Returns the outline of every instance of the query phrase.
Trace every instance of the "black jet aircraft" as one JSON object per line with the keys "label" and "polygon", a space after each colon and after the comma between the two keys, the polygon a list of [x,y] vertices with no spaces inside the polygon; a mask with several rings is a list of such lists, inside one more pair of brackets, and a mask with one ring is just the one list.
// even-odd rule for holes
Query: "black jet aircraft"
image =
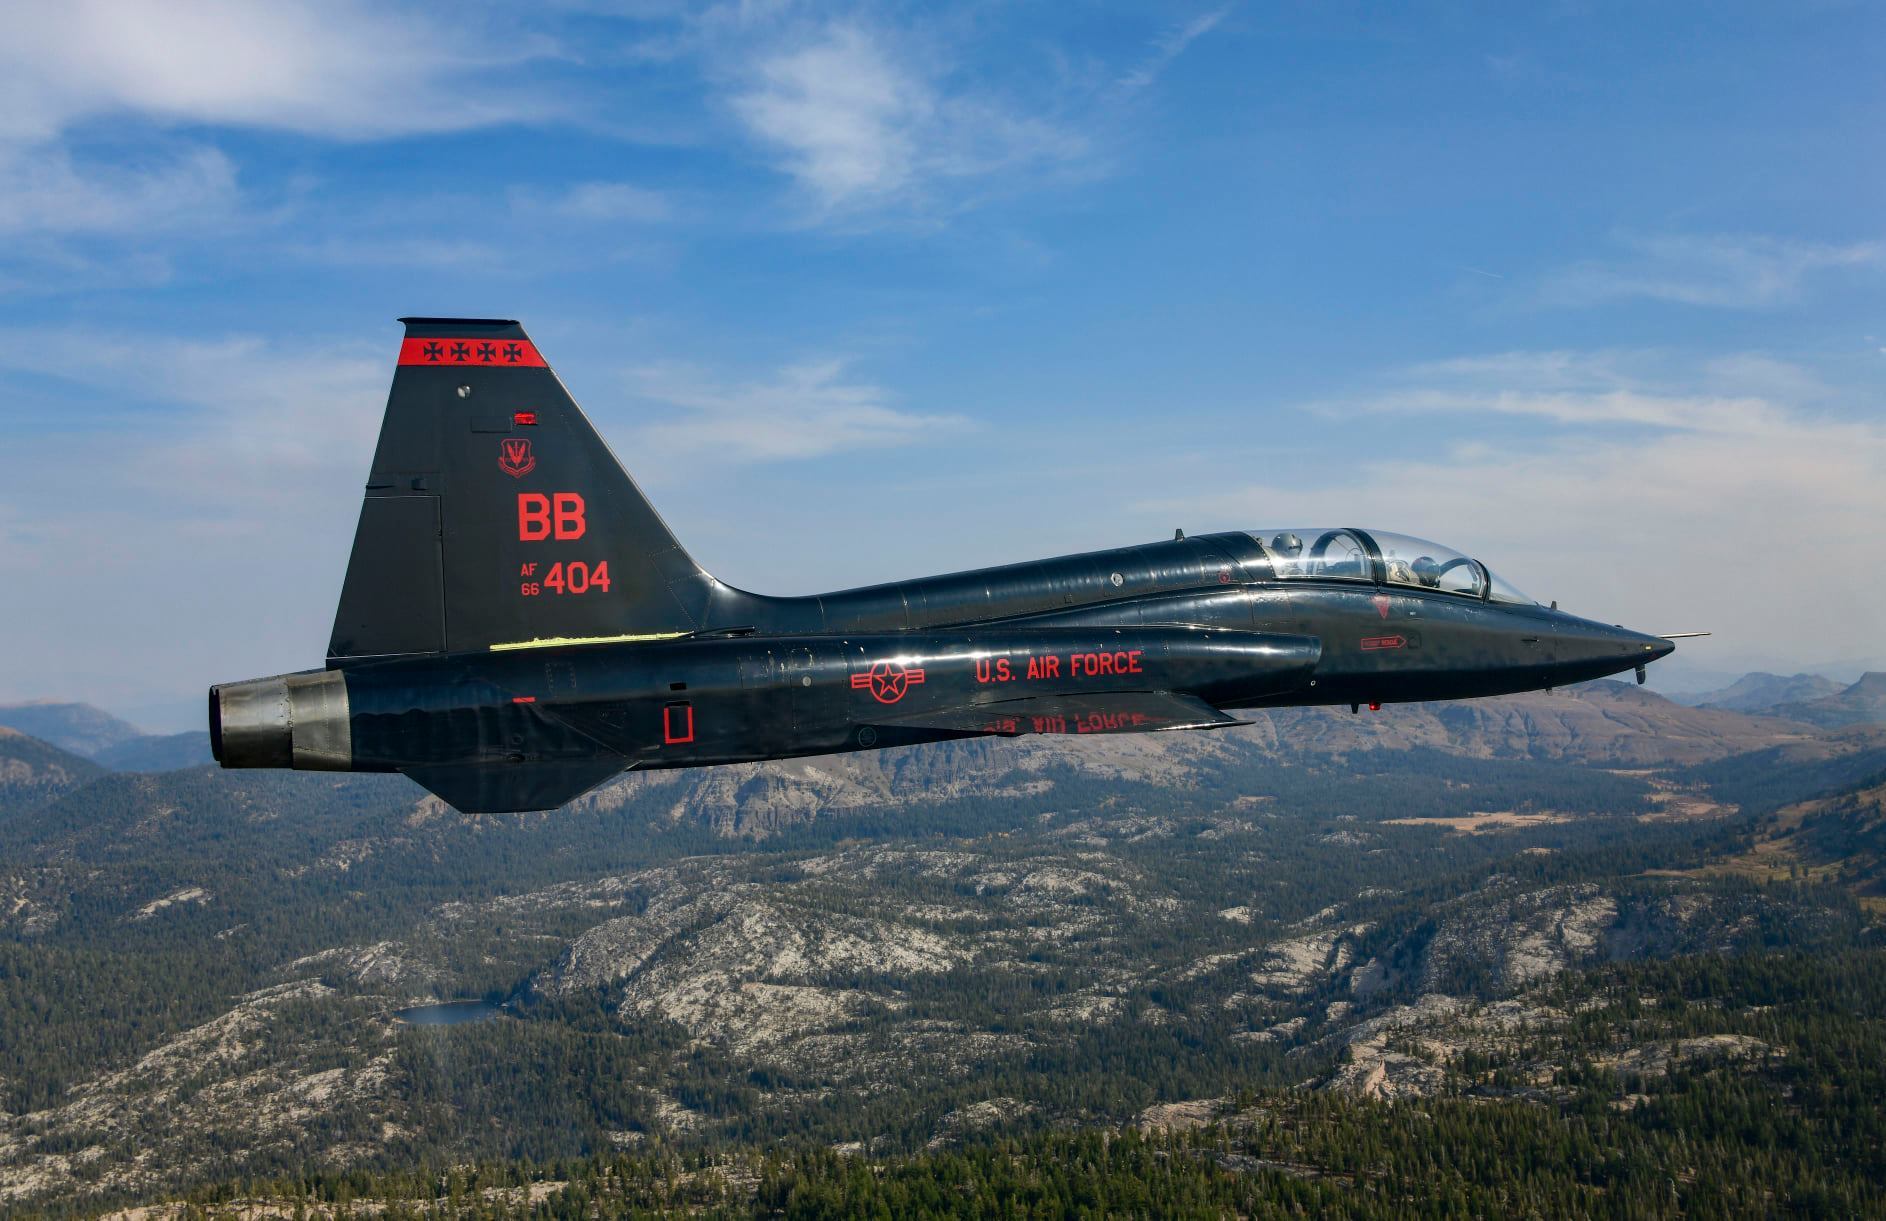
{"label": "black jet aircraft", "polygon": [[676,768],[860,750],[982,735],[1085,734],[1216,728],[1239,723],[1225,710],[1297,705],[1363,705],[1468,698],[1552,687],[1636,669],[1673,651],[1670,640],[1575,617],[1527,598],[1469,555],[1402,535],[1351,527],[1224,532],[799,598],[756,595],[719,582],[691,558],[606,446],[517,321],[409,317],[323,668],[210,688],[211,746],[223,767],[402,772],[463,812],[550,809],[629,769]]}

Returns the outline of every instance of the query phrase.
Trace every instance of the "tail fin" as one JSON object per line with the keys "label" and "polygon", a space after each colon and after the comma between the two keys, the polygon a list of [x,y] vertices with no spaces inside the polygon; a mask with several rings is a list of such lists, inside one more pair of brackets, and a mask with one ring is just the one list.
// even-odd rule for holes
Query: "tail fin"
{"label": "tail fin", "polygon": [[328,652],[331,662],[401,654],[486,650],[555,641],[631,638],[685,633],[698,628],[712,580],[691,559],[593,428],[516,321],[404,318],[405,331]]}

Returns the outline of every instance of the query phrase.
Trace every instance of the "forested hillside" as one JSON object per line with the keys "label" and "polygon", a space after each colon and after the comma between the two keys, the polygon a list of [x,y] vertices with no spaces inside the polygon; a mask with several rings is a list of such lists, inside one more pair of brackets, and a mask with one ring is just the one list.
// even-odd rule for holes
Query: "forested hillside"
{"label": "forested hillside", "polygon": [[[1877,1080],[1839,1065],[1882,1062],[1877,832],[1886,734],[1678,705],[1614,683],[1570,693],[1379,713],[1280,711],[1245,731],[1069,743],[975,742],[757,767],[632,777],[548,815],[461,816],[398,777],[216,772],[115,773],[20,736],[1,740],[44,785],[0,812],[0,1202],[82,1212],[149,1200],[508,1200],[577,1216],[587,1204],[822,1215],[864,1207],[973,1215],[993,1203],[1271,1214],[1297,1207],[1384,1216],[1427,1210],[1740,1211],[1765,1198],[1842,1214],[1879,1208]],[[414,1025],[399,1011],[448,999],[460,1025]]]}

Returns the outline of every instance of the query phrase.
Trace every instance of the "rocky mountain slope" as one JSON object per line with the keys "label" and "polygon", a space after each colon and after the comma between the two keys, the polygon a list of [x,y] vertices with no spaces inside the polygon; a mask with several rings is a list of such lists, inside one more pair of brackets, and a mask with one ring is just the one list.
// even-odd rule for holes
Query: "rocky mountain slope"
{"label": "rocky mountain slope", "polygon": [[1782,704],[1812,701],[1839,692],[1842,685],[1821,675],[1801,674],[1786,676],[1763,672],[1751,672],[1726,687],[1678,697],[1677,702],[1690,706],[1749,713],[1765,713]]}
{"label": "rocky mountain slope", "polygon": [[1854,725],[1886,725],[1886,672],[1868,672],[1853,684],[1834,694],[1802,702],[1791,702],[1774,707],[1775,714],[1826,728],[1835,728]]}
{"label": "rocky mountain slope", "polygon": [[[304,1159],[328,1166],[415,1154],[451,1113],[450,1132],[489,1122],[516,1133],[525,1087],[605,1147],[724,1139],[733,1130],[825,1132],[827,1141],[948,1142],[994,1097],[1024,1100],[1046,1118],[1080,1118],[1111,1095],[1147,1100],[1258,1079],[1384,1097],[1437,1093],[1463,1052],[1510,1046],[1567,1021],[1570,1010],[1533,995],[1568,971],[1649,957],[1850,943],[1863,934],[1856,913],[1829,899],[1722,889],[1705,878],[1540,880],[1551,855],[1512,855],[1477,883],[1475,866],[1418,900],[1379,884],[1395,874],[1387,862],[1364,868],[1351,898],[1287,919],[1324,892],[1281,893],[1265,861],[1327,840],[1326,829],[1273,811],[1182,824],[1123,809],[1094,816],[1052,815],[1026,831],[933,847],[880,843],[807,854],[715,856],[429,910],[403,934],[281,961],[263,985],[112,1070],[73,1081],[55,1100],[0,1124],[0,1198],[18,1202],[74,1191],[151,1191],[216,1165],[233,1148],[261,1166]],[[401,1026],[392,1011],[411,1001],[463,991],[462,946],[492,948],[499,931],[520,973],[503,1015],[484,1025],[425,1031]],[[608,1063],[606,1102],[536,1076],[547,1057],[586,1080]],[[1433,832],[1368,832],[1368,840],[1400,856]],[[1699,1045],[1624,1048],[1639,1060],[1704,1057]],[[1722,1044],[1721,1056],[1766,1056],[1767,1050]],[[488,1113],[495,1070],[504,1117]],[[1199,885],[1200,865],[1229,878]],[[1352,848],[1330,844],[1325,869]]]}
{"label": "rocky mountain slope", "polygon": [[70,752],[88,758],[105,749],[144,736],[136,727],[91,705],[48,701],[0,705],[0,726],[26,734]]}
{"label": "rocky mountain slope", "polygon": [[90,761],[12,729],[0,727],[0,817],[13,811],[38,807],[82,786],[101,774],[103,769]]}

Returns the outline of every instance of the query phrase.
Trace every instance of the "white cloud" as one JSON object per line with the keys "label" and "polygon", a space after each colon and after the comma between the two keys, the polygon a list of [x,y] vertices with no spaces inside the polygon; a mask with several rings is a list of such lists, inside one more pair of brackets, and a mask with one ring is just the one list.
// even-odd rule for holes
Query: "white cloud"
{"label": "white cloud", "polygon": [[475,10],[443,8],[425,13],[343,0],[68,0],[14,7],[0,51],[0,138],[31,142],[56,137],[79,120],[119,113],[145,115],[171,122],[276,128],[341,138],[369,138],[412,132],[451,130],[546,113],[552,105],[541,98],[496,93],[482,73],[548,50],[542,42],[479,40]]}
{"label": "white cloud", "polygon": [[1121,78],[1119,84],[1122,89],[1136,91],[1150,86],[1194,41],[1215,29],[1231,12],[1236,4],[1225,4],[1172,27],[1155,39],[1151,55]]}
{"label": "white cloud", "polygon": [[863,211],[888,205],[935,206],[940,188],[1026,169],[1069,163],[1086,153],[1085,139],[1045,117],[1020,113],[988,91],[947,81],[936,47],[919,50],[898,45],[888,34],[853,23],[834,22],[806,35],[786,35],[733,55],[731,108],[753,137],[776,152],[781,168],[793,177],[822,216]]}
{"label": "white cloud", "polygon": [[[485,35],[462,9],[406,10],[352,0],[69,0],[13,6],[0,47],[0,234],[144,234],[154,229],[225,224],[240,205],[236,168],[224,153],[197,140],[185,142],[152,130],[168,127],[238,127],[282,130],[329,138],[362,139],[461,129],[554,114],[558,102],[502,85],[502,69],[548,52],[544,41]],[[71,140],[82,129],[89,147],[111,147],[110,159],[81,156]],[[125,153],[127,131],[158,151]]]}
{"label": "white cloud", "polygon": [[1758,308],[1789,304],[1801,299],[1806,281],[1815,275],[1844,268],[1875,268],[1886,265],[1886,242],[1872,241],[1839,245],[1746,235],[1655,235],[1623,238],[1633,257],[1621,260],[1581,262],[1549,275],[1541,287],[1541,300],[1548,305],[1589,306],[1620,299],[1643,298],[1718,308]]}
{"label": "white cloud", "polygon": [[[1717,639],[1691,647],[1699,657],[1809,660],[1877,655],[1878,608],[1886,604],[1886,560],[1876,524],[1886,518],[1886,423],[1879,416],[1815,410],[1789,398],[1721,393],[1738,370],[1754,370],[1769,390],[1781,385],[1826,394],[1812,375],[1762,356],[1689,364],[1655,353],[1518,353],[1416,366],[1381,390],[1312,405],[1307,414],[1323,421],[1385,415],[1407,418],[1355,431],[1367,438],[1349,477],[1302,488],[1280,480],[1244,485],[1160,505],[1199,516],[1263,526],[1298,521],[1354,522],[1413,533],[1472,551],[1523,588],[1581,614],[1655,631],[1714,628]],[[1447,415],[1528,417],[1542,426],[1515,440],[1510,430],[1480,436],[1444,422]]]}
{"label": "white cloud", "polygon": [[730,385],[715,382],[696,370],[671,364],[634,370],[630,387],[639,399],[684,410],[664,412],[662,421],[635,429],[631,451],[635,467],[655,473],[696,465],[706,456],[718,465],[807,458],[848,450],[904,445],[966,425],[959,416],[914,414],[891,407],[887,392],[874,384],[848,379],[842,361],[823,361],[792,365],[780,370],[769,380]]}

